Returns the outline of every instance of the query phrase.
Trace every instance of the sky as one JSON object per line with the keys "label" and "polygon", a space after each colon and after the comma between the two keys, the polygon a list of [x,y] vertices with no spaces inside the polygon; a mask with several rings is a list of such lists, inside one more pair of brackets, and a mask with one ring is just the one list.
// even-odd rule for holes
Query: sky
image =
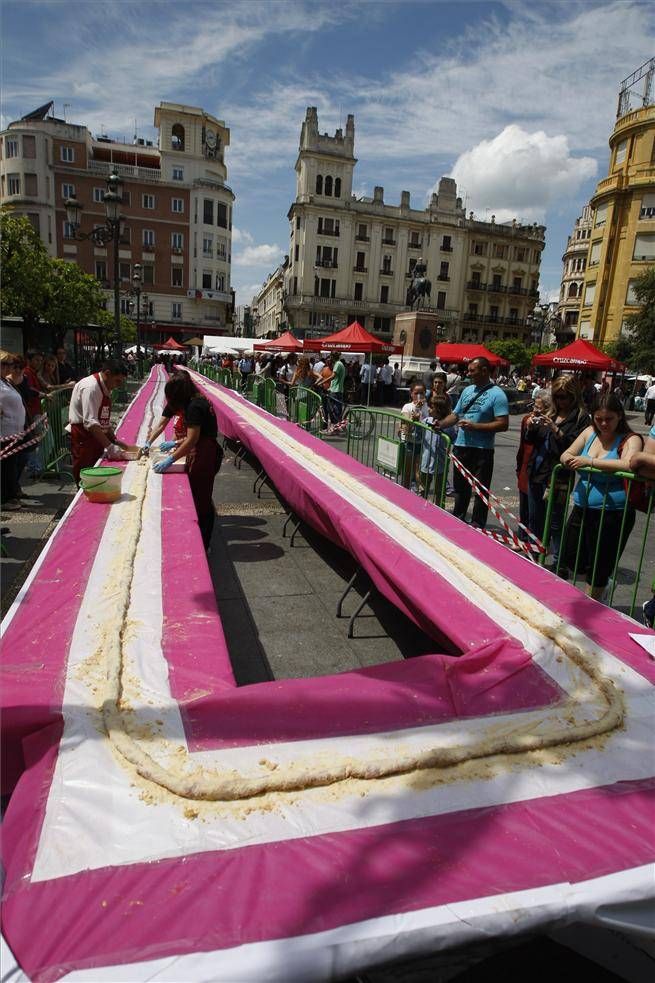
{"label": "sky", "polygon": [[246,304],[289,249],[287,211],[295,195],[295,165],[301,125],[307,105],[318,107],[319,131],[333,133],[350,112],[355,115],[355,194],[371,196],[374,185],[383,185],[387,203],[398,204],[401,190],[410,190],[413,207],[423,208],[441,175],[453,175],[468,209],[478,217],[546,223],[547,231],[541,278],[542,295],[555,300],[561,276],[561,257],[573,223],[607,169],[609,136],[614,123],[619,82],[655,53],[655,4],[638,0],[571,0],[479,2],[475,0],[332,0],[328,3],[305,0],[187,0],[106,0],[2,0],[2,126],[53,98],[56,115],[131,142],[136,124],[139,136],[152,139],[154,107],[162,100],[200,106],[226,122],[231,131],[227,182],[235,192],[232,273],[238,304]]}

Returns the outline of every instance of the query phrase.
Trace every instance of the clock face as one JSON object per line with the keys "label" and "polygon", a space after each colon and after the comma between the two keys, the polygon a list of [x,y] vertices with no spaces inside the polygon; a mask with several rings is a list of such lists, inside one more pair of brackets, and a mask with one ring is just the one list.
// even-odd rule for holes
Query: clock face
{"label": "clock face", "polygon": [[217,139],[216,134],[213,130],[207,128],[206,135],[206,143],[209,148],[213,149],[216,147],[216,143]]}

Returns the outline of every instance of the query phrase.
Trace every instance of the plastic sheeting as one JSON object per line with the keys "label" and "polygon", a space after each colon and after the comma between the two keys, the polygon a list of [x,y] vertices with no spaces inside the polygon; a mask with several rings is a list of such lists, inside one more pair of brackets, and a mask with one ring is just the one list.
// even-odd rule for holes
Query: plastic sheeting
{"label": "plastic sheeting", "polygon": [[[149,476],[124,643],[125,695],[148,751],[165,764],[172,757],[249,772],[283,768],[299,756],[360,758],[435,741],[465,743],[493,728],[541,727],[542,720],[558,718],[565,694],[581,692],[579,715],[594,709],[582,679],[527,626],[451,567],[417,536],[415,520],[483,559],[507,584],[539,598],[598,645],[598,661],[627,701],[625,727],[601,740],[552,757],[495,762],[454,775],[418,773],[211,807],[158,795],[114,754],[97,717],[88,667],[93,641],[116,612],[110,571],[123,533],[120,511],[77,500],[5,630],[12,642],[7,695],[15,756],[20,735],[27,764],[8,809],[3,846],[6,871],[3,930],[24,971],[33,979],[326,979],[380,960],[463,942],[483,933],[510,933],[537,925],[592,917],[598,903],[641,900],[653,891],[644,866],[652,861],[653,766],[649,757],[654,667],[627,635],[632,622],[606,609],[290,425],[274,421],[234,395],[208,386],[223,431],[249,445],[297,513],[353,551],[383,592],[441,642],[464,653],[460,658],[439,654],[320,680],[288,680],[236,690],[185,476]],[[55,582],[59,604],[47,609],[57,626],[36,656],[30,627]],[[162,379],[154,373],[123,423],[135,438],[147,406],[161,396]],[[372,506],[369,492],[383,493],[394,515]],[[135,464],[124,477],[127,494],[139,482]]]}

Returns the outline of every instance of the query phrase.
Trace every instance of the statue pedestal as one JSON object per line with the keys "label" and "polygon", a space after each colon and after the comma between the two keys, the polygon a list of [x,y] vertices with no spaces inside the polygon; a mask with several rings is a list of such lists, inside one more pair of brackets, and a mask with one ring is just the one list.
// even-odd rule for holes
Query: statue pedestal
{"label": "statue pedestal", "polygon": [[393,339],[394,344],[405,344],[404,357],[412,356],[435,359],[435,350],[438,339],[437,327],[441,322],[438,313],[419,311],[404,312],[396,315],[394,328]]}

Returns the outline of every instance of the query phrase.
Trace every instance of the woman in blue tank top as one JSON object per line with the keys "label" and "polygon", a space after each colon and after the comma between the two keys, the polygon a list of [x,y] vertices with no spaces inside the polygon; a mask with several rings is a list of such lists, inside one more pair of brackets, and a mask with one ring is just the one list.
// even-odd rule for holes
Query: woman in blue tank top
{"label": "woman in blue tank top", "polygon": [[[561,462],[572,470],[593,468],[601,473],[581,472],[573,496],[574,505],[566,526],[563,549],[566,566],[560,573],[568,576],[568,567],[574,567],[579,544],[578,566],[586,575],[590,596],[601,599],[618,556],[620,558],[635,522],[635,510],[627,503],[623,480],[616,476],[617,472],[628,471],[630,459],[642,446],[642,438],[630,430],[622,403],[611,392],[596,398],[592,413],[592,426],[586,428],[561,456]],[[596,558],[596,547],[600,539],[600,547]]]}

